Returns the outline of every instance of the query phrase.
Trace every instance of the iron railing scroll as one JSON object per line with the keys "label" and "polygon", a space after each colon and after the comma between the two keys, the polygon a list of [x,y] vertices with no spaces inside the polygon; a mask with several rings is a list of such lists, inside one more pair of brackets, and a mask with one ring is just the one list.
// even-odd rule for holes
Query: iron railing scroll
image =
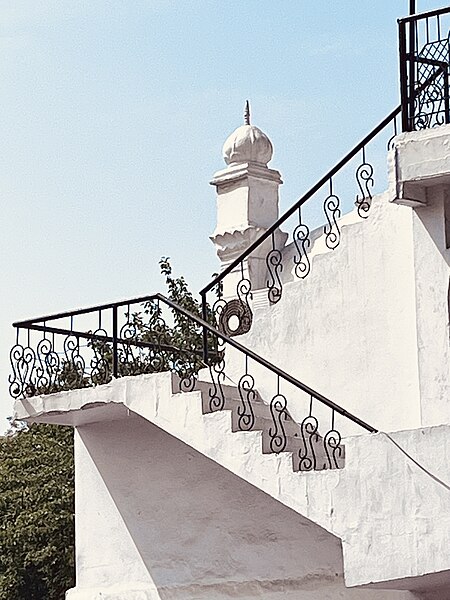
{"label": "iron railing scroll", "polygon": [[413,15],[398,20],[399,32],[400,76],[400,87],[402,111],[402,131],[412,131],[424,129],[450,123],[449,84],[450,54],[450,7]]}
{"label": "iron railing scroll", "polygon": [[[373,433],[375,429],[334,402],[218,330],[208,322],[159,294],[14,323],[17,340],[10,353],[12,372],[9,379],[11,396],[16,399],[105,384],[117,377],[171,371],[179,376],[180,391],[195,391],[200,369],[207,368],[209,373],[209,412],[224,410],[226,403],[226,384],[231,381],[227,374],[227,349],[234,349],[234,361],[241,360],[241,372],[235,385],[239,404],[237,408],[237,428],[242,431],[253,431],[256,426],[256,403],[262,403],[258,393],[258,377],[264,376],[265,385],[273,379],[273,392],[268,411],[272,417],[268,431],[271,452],[285,451],[288,441],[286,426],[293,424],[288,405],[288,399],[295,396],[295,405],[304,407],[305,417],[298,427],[297,465],[300,470],[316,469],[318,459],[322,460],[321,468],[339,468],[342,451],[341,436],[336,426],[336,417],[340,416],[366,431]],[[202,340],[209,346],[207,363],[202,359]]]}
{"label": "iron railing scroll", "polygon": [[[12,372],[9,379],[10,394],[14,398],[18,398],[108,383],[113,378],[174,369],[179,374],[182,388],[188,391],[193,385],[193,375],[201,366],[202,329],[193,321],[178,313],[169,312],[166,305],[158,296],[147,296],[140,298],[52,315],[15,323],[16,333],[16,342],[10,353]],[[182,346],[180,340],[186,341]],[[190,346],[186,347],[188,339]]]}
{"label": "iron railing scroll", "polygon": [[[206,307],[213,304],[214,322],[221,331],[230,335],[238,335],[249,331],[252,324],[251,300],[253,292],[252,285],[245,268],[246,261],[254,256],[261,258],[262,245],[264,244],[267,277],[266,288],[269,303],[274,304],[282,299],[283,289],[282,272],[291,268],[294,278],[305,279],[311,272],[311,264],[309,254],[311,243],[311,229],[305,217],[306,209],[316,213],[321,210],[323,218],[323,232],[326,245],[330,250],[334,250],[339,246],[341,239],[339,220],[342,210],[342,201],[350,194],[360,217],[364,220],[368,217],[374,192],[375,178],[375,164],[370,161],[372,147],[371,142],[380,143],[379,137],[384,134],[383,147],[391,148],[393,139],[397,135],[399,127],[397,121],[401,111],[400,105],[391,112],[345,156],[332,168],[255,241],[206,286],[201,290],[203,317],[206,318]],[[294,249],[292,256],[292,265],[284,264],[280,250],[275,245],[276,232],[281,228],[289,233],[287,244],[291,242]],[[224,293],[226,278],[231,276],[238,279],[235,289],[235,298],[225,300]],[[226,325],[232,316],[239,321],[232,330]],[[213,303],[209,295],[217,295],[217,300]],[[349,183],[354,189],[354,193],[350,191]],[[227,286],[228,294],[231,286]]]}

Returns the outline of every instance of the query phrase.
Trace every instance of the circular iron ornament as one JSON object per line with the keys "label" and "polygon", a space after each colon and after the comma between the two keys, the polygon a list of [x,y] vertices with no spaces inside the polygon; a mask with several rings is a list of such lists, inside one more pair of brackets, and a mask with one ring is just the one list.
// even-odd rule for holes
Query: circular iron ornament
{"label": "circular iron ornament", "polygon": [[[226,303],[219,316],[219,330],[229,337],[231,337],[244,334],[250,331],[252,323],[252,313],[248,305],[239,299],[233,299]],[[230,327],[230,321],[232,317],[236,317],[238,321],[237,327]]]}

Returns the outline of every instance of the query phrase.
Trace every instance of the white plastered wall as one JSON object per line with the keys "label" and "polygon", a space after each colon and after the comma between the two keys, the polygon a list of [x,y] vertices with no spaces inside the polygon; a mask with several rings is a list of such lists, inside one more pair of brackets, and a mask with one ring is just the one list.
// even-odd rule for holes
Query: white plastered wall
{"label": "white plastered wall", "polygon": [[[328,251],[319,237],[311,251],[312,269],[307,279],[292,279],[293,249],[289,246],[285,249],[283,260],[285,280],[282,299],[275,305],[257,303],[251,331],[237,340],[378,429],[391,430],[418,427],[421,423],[417,336],[414,260],[413,214],[410,208],[389,204],[387,193],[373,199],[370,217],[363,221],[354,213],[343,218],[341,224],[341,244],[333,251]],[[268,401],[276,391],[276,381],[252,363],[251,368],[260,391]],[[238,380],[243,368],[241,357],[231,351],[227,371],[233,380]],[[291,412],[301,421],[304,417],[306,404],[299,400],[298,407],[290,405]]]}
{"label": "white plastered wall", "polygon": [[427,188],[427,206],[415,208],[413,223],[416,313],[417,325],[417,340],[421,406],[421,420],[424,425],[434,425],[450,421],[450,368],[449,301],[448,290],[450,282],[450,250],[446,248],[444,203],[447,199],[450,188],[446,185],[438,185]]}
{"label": "white plastered wall", "polygon": [[[122,600],[252,598],[256,597],[316,600],[329,600],[339,597],[349,600],[410,600],[411,594],[393,591],[347,590],[344,585],[340,540],[302,516],[154,425],[130,412],[124,420],[97,422],[80,427],[76,437],[77,498],[77,587],[69,593],[68,600]],[[179,396],[171,399],[182,403],[187,397]]]}

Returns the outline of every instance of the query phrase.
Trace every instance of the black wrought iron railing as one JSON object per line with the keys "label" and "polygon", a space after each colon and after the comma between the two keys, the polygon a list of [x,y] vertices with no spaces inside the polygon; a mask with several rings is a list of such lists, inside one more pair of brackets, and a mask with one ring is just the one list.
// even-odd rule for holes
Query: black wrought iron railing
{"label": "black wrought iron railing", "polygon": [[450,123],[449,86],[450,50],[450,7],[413,15],[399,20],[400,82],[402,113],[402,131],[411,131],[429,128]]}
{"label": "black wrought iron railing", "polygon": [[[372,143],[380,143],[380,136],[384,135],[383,149],[391,148],[393,139],[398,133],[397,119],[401,111],[400,105],[390,113],[343,158],[332,168],[255,241],[206,286],[200,292],[203,310],[203,318],[207,320],[208,304],[212,305],[216,322],[221,330],[231,336],[248,332],[252,324],[252,315],[251,302],[253,290],[251,281],[247,274],[246,264],[251,258],[264,256],[267,269],[266,283],[268,299],[273,304],[281,300],[283,288],[282,270],[291,270],[294,278],[304,279],[310,274],[312,266],[309,255],[311,243],[311,230],[304,217],[305,209],[317,208],[323,210],[323,231],[326,246],[331,250],[337,249],[341,240],[341,233],[339,224],[342,208],[340,185],[344,190],[344,194],[348,196],[349,181],[353,180],[356,188],[352,199],[356,205],[359,217],[368,218],[373,196],[376,176],[374,164],[369,160]],[[288,243],[293,243],[292,265],[282,261],[282,252],[276,245],[276,233],[282,226],[289,231]],[[223,295],[224,285],[227,277],[237,280],[235,298],[227,301]],[[212,303],[209,296],[212,292],[219,298]]]}
{"label": "black wrought iron railing", "polygon": [[[16,398],[108,383],[112,378],[175,369],[181,378],[182,388],[188,390],[192,384],[191,377],[202,365],[202,334],[194,320],[184,315],[179,311],[168,313],[164,309],[170,302],[161,296],[146,296],[130,300],[71,311],[14,323],[16,330],[16,343],[10,353],[12,373],[9,379],[11,397]],[[210,348],[212,362],[214,359],[214,348]]]}
{"label": "black wrought iron railing", "polygon": [[[341,436],[336,425],[336,416],[340,416],[368,432],[375,432],[375,429],[331,400],[224,334],[207,322],[159,294],[57,314],[14,323],[17,339],[10,353],[12,370],[9,380],[11,396],[16,399],[103,384],[117,377],[171,371],[179,375],[180,391],[191,391],[195,389],[200,368],[209,369],[209,411],[223,410],[225,403],[225,387],[227,380],[227,357],[230,350],[237,351],[242,368],[236,384],[240,399],[238,429],[251,432],[255,425],[256,376],[263,374],[267,388],[267,378],[273,378],[274,393],[270,402],[271,426],[269,431],[271,452],[280,452],[285,449],[287,441],[285,426],[288,417],[288,396],[295,396],[295,405],[304,409],[306,415],[299,428],[305,441],[299,453],[299,461],[304,465],[314,465],[315,444],[321,439],[331,468],[336,468],[341,450]],[[207,341],[209,352],[207,363],[202,359],[202,339]],[[328,415],[325,423],[321,422],[325,409]],[[319,428],[326,434],[320,438]]]}

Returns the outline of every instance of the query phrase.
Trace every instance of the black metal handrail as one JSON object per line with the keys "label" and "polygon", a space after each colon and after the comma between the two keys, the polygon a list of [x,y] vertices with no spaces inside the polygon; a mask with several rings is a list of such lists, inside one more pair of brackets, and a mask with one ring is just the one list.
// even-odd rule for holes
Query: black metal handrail
{"label": "black metal handrail", "polygon": [[[144,308],[144,312],[151,312],[146,334],[152,336],[149,326],[157,325],[159,334],[155,339],[147,340],[131,311],[131,306],[144,305],[158,299],[154,294],[131,299],[53,314],[12,323],[17,332],[16,344],[11,352],[11,361],[16,378],[10,379],[10,392],[13,397],[17,397],[27,391],[46,390],[54,391],[57,386],[54,380],[62,364],[54,348],[55,335],[67,336],[60,353],[65,365],[72,363],[71,377],[67,387],[80,387],[106,379],[110,376],[117,377],[121,375],[119,367],[121,357],[126,374],[130,374],[131,347],[142,350],[164,352],[168,358],[181,354],[185,354],[185,362],[189,363],[188,354],[198,357],[202,356],[201,337],[197,339],[200,348],[190,348],[188,352],[170,342],[169,328],[166,323],[161,322],[159,307],[153,307],[153,311]],[[30,331],[44,334],[37,352],[40,358],[44,357],[44,362],[38,362],[32,352],[28,352],[29,360],[33,362],[33,368],[28,368],[24,359],[24,347],[19,342],[20,329],[28,330],[28,349],[30,349]],[[85,360],[80,353],[80,340],[86,340],[95,356],[91,367],[95,376],[86,377]],[[98,314],[98,323],[93,327],[81,330],[74,327],[74,318],[84,317]],[[119,324],[119,308],[126,308],[125,321]],[[109,334],[105,327],[105,312],[110,312]],[[69,327],[58,327],[50,323],[65,321],[69,320]],[[38,385],[33,384],[30,389],[28,380],[34,374],[39,381]],[[23,369],[14,370],[14,353]],[[145,370],[145,366],[152,369],[152,365],[139,364],[139,368]],[[47,336],[51,336],[52,344]],[[35,365],[37,370],[33,371]]]}
{"label": "black metal handrail", "polygon": [[[207,294],[214,289],[219,299],[216,305],[216,316],[223,330],[229,333],[226,322],[231,315],[238,317],[241,321],[236,329],[237,333],[245,333],[251,324],[251,311],[249,303],[252,287],[250,280],[244,276],[244,261],[267,241],[272,239],[272,249],[266,254],[266,261],[269,277],[267,282],[269,299],[272,303],[278,302],[282,294],[282,285],[280,274],[283,267],[281,260],[281,253],[275,246],[275,232],[298,211],[299,223],[291,235],[297,251],[294,257],[296,275],[303,279],[309,274],[311,267],[307,252],[310,245],[310,230],[302,220],[301,210],[304,205],[328,184],[329,192],[323,204],[327,224],[323,227],[328,248],[334,250],[340,243],[340,230],[337,220],[341,214],[339,197],[333,190],[333,179],[356,155],[361,154],[361,162],[356,169],[355,177],[359,190],[356,196],[357,213],[363,218],[367,218],[369,212],[372,198],[372,190],[374,183],[374,168],[366,159],[366,146],[389,125],[393,124],[393,131],[387,143],[388,149],[397,132],[397,117],[401,111],[401,104],[393,110],[368,134],[280,217],[217,276],[200,291],[203,310],[202,316],[206,321],[207,309]],[[222,291],[223,281],[226,276],[239,269],[242,273],[236,289],[240,307],[236,304],[229,310],[226,302],[222,301]],[[247,327],[241,322],[245,319]]]}
{"label": "black metal handrail", "polygon": [[165,297],[157,293],[154,298],[158,298],[172,308],[193,320],[206,331],[221,339],[225,343],[229,345],[282,379],[311,396],[323,404],[370,432],[374,434],[377,430],[354,415],[353,415],[326,397],[303,383],[294,377],[268,361],[253,351],[238,342],[234,339],[220,332],[214,327],[202,319],[194,315]]}
{"label": "black metal handrail", "polygon": [[[241,404],[238,410],[240,430],[251,431],[255,425],[256,383],[251,372],[257,364],[275,378],[276,392],[270,403],[272,423],[270,430],[270,446],[273,452],[282,452],[288,443],[284,425],[289,417],[285,387],[291,386],[300,393],[310,410],[300,426],[303,437],[311,442],[303,445],[298,458],[305,469],[317,459],[304,454],[307,448],[312,452],[316,443],[324,443],[330,469],[337,467],[341,436],[335,427],[335,414],[340,415],[366,431],[373,433],[377,430],[328,398],[230,337],[217,330],[213,325],[162,295],[153,295],[20,321],[13,324],[17,331],[16,343],[11,351],[12,374],[9,379],[11,395],[16,399],[68,389],[87,387],[109,382],[114,377],[172,370],[180,376],[180,391],[191,391],[195,389],[199,369],[208,367],[210,375],[209,406],[211,411],[222,410],[226,403],[224,384],[226,378],[226,346],[237,350],[243,359],[243,373],[237,384]],[[330,427],[323,439],[319,436],[316,404],[331,411]],[[207,363],[201,359],[202,342],[205,336],[211,350]],[[81,326],[75,322],[80,318],[96,320],[97,329],[86,329],[86,320]],[[142,312],[131,312],[131,308],[137,305],[143,306],[146,320],[142,316]],[[69,326],[54,324],[61,320],[70,322]],[[25,330],[27,343],[20,342]],[[87,345],[81,347],[80,340],[88,340]],[[32,340],[31,335],[41,337]],[[120,308],[126,309],[122,316]],[[138,331],[146,333],[143,338]]]}
{"label": "black metal handrail", "polygon": [[401,22],[407,23],[419,20],[428,19],[446,14],[450,12],[450,7],[445,7],[443,8],[430,10],[425,12],[417,13],[404,17],[398,19],[399,24]]}
{"label": "black metal handrail", "polygon": [[400,87],[402,111],[402,131],[412,131],[450,123],[449,81],[450,59],[449,29],[450,23],[450,6],[439,9],[412,15],[398,20],[399,33],[400,73]]}
{"label": "black metal handrail", "polygon": [[126,307],[129,305],[141,304],[151,300],[158,295],[151,295],[141,296],[130,299],[105,304],[97,305],[91,307],[71,310],[44,316],[41,316],[30,319],[15,322],[11,325],[16,328],[20,328],[21,327],[26,328],[30,325],[38,323],[45,323],[50,320],[54,321],[64,318],[71,318],[78,316],[109,309],[116,309],[122,307]]}

